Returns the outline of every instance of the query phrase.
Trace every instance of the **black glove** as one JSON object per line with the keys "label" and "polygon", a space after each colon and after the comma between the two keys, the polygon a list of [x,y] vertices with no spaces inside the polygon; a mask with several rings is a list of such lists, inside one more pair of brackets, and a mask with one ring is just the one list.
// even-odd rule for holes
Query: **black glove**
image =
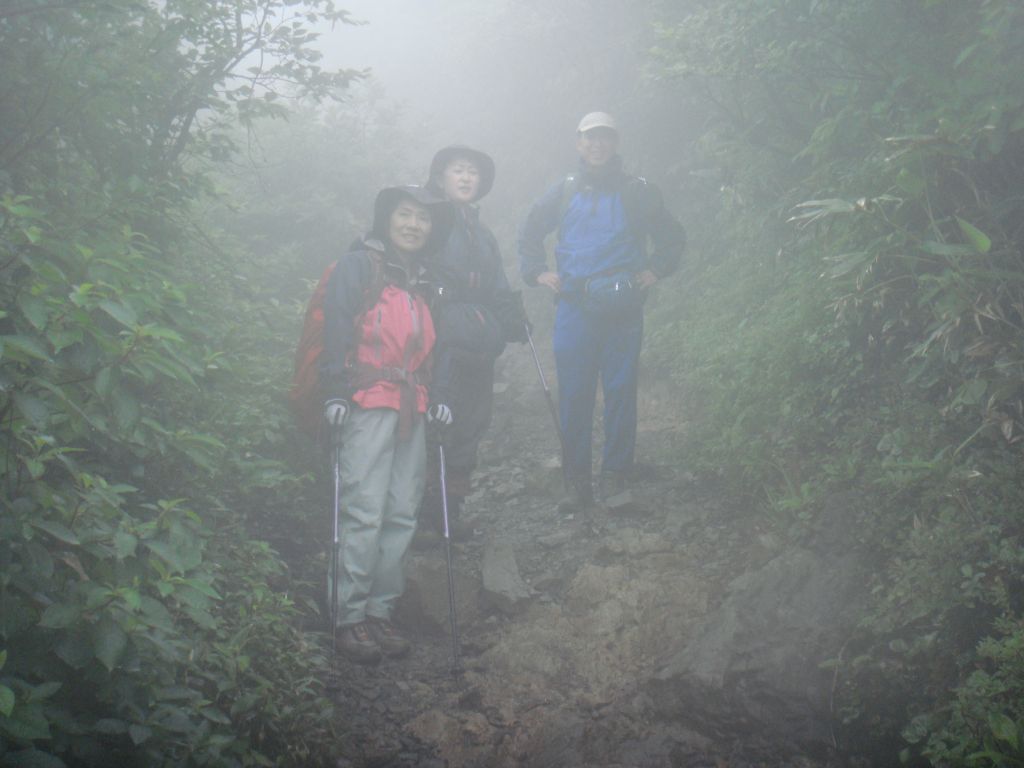
{"label": "black glove", "polygon": [[324,407],[324,415],[325,419],[331,426],[336,428],[341,426],[344,422],[350,409],[350,405],[345,399],[339,398],[333,398],[326,401]]}
{"label": "black glove", "polygon": [[451,409],[446,404],[434,404],[429,407],[426,413],[426,417],[427,423],[440,428],[448,427],[452,424],[453,418]]}
{"label": "black glove", "polygon": [[437,279],[432,279],[428,276],[427,280],[421,280],[416,286],[416,290],[426,301],[432,312],[438,312],[446,304],[450,302],[452,293],[445,283]]}

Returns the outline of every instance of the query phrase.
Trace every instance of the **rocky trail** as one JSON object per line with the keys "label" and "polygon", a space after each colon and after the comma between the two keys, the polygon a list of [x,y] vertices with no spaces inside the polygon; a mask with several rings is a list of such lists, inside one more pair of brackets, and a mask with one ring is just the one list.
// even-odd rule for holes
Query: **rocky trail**
{"label": "rocky trail", "polygon": [[627,504],[596,512],[596,531],[557,507],[561,486],[555,437],[529,353],[511,350],[500,361],[494,424],[482,449],[476,488],[465,507],[476,527],[473,539],[453,546],[462,671],[452,674],[445,551],[440,538],[419,537],[407,563],[408,585],[395,620],[415,641],[411,656],[366,668],[338,659],[336,715],[351,726],[351,752],[344,766],[498,767],[818,766],[843,764],[833,756],[828,674],[817,665],[835,651],[857,570],[814,548],[784,554],[774,537],[700,493],[687,471],[664,460],[682,427],[666,418],[660,399],[671,397],[670,384],[643,382],[637,475]]}

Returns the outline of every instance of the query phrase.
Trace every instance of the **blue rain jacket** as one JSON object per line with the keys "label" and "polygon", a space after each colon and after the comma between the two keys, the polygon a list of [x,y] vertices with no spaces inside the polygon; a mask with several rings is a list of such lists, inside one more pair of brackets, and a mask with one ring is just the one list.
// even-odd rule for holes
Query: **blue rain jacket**
{"label": "blue rain jacket", "polygon": [[[521,230],[518,243],[521,276],[527,285],[536,285],[536,277],[549,268],[543,239],[557,228],[558,240],[555,249],[556,268],[563,284],[563,293],[570,294],[580,292],[588,277],[620,268],[634,272],[650,269],[661,278],[676,270],[685,244],[685,232],[666,209],[657,188],[622,171],[620,159],[616,157],[598,175],[582,163],[577,175],[576,190],[566,207],[563,198],[567,178],[556,183],[533,205]],[[647,239],[654,248],[648,254]]]}

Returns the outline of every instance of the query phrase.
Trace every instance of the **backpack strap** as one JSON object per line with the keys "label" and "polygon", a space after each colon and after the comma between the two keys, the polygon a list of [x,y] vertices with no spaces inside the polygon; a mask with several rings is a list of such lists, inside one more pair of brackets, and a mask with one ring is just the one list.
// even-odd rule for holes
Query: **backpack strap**
{"label": "backpack strap", "polygon": [[652,214],[651,198],[649,194],[648,184],[645,178],[630,176],[623,190],[623,203],[628,223],[634,235],[642,244],[646,244],[646,237],[650,230],[650,221]]}
{"label": "backpack strap", "polygon": [[559,200],[558,217],[559,225],[563,221],[568,211],[573,198],[580,188],[580,183],[578,177],[573,174],[568,174],[563,180]]}
{"label": "backpack strap", "polygon": [[[622,190],[622,198],[627,224],[632,232],[642,243],[646,242],[651,212],[647,190],[648,183],[644,177],[629,176]],[[558,220],[560,225],[568,212],[573,198],[581,188],[580,178],[574,174],[568,174],[563,180],[559,199]]]}
{"label": "backpack strap", "polygon": [[384,253],[370,247],[368,251],[371,272],[369,281],[364,288],[363,303],[363,310],[355,319],[356,328],[361,324],[366,313],[370,311],[379,299],[381,294],[387,283],[384,260]]}

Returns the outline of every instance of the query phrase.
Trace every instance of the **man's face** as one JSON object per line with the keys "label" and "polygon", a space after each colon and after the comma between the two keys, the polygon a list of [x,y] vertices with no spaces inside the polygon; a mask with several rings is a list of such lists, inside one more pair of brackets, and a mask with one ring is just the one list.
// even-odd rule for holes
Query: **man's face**
{"label": "man's face", "polygon": [[391,214],[389,222],[389,237],[395,248],[402,252],[411,254],[420,251],[426,243],[432,228],[431,215],[427,208],[412,199],[406,198],[401,201]]}
{"label": "man's face", "polygon": [[618,135],[616,131],[606,127],[597,127],[579,134],[577,140],[577,149],[580,156],[588,166],[596,168],[602,167],[616,154],[618,145]]}
{"label": "man's face", "polygon": [[460,203],[468,203],[473,201],[477,195],[480,183],[480,171],[476,164],[466,158],[457,157],[448,163],[443,173],[442,184],[444,192],[449,200]]}

